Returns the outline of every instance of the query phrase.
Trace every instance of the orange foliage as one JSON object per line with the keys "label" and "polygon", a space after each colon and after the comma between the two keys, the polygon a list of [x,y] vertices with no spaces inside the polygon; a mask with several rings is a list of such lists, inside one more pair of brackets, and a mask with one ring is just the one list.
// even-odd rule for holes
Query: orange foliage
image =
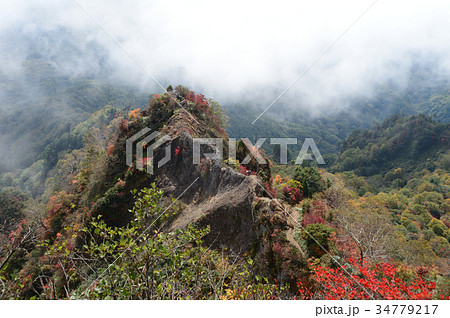
{"label": "orange foliage", "polygon": [[278,184],[282,183],[282,179],[280,175],[276,175],[275,179],[275,183]]}
{"label": "orange foliage", "polygon": [[134,120],[140,117],[141,116],[140,109],[141,108],[137,108],[137,109],[130,111],[129,115],[128,115],[130,120]]}

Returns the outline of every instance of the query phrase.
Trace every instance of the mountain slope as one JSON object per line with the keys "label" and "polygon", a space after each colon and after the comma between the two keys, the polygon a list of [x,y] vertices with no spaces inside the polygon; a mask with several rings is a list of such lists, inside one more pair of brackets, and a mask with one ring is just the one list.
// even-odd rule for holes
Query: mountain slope
{"label": "mountain slope", "polygon": [[380,175],[384,176],[395,169],[400,168],[405,178],[414,172],[426,169],[434,171],[438,164],[438,160],[450,149],[450,124],[437,123],[432,119],[424,115],[419,115],[404,117],[396,115],[369,130],[355,131],[342,142],[342,153],[339,161],[334,168],[335,171],[355,171],[358,175],[369,176]]}
{"label": "mountain slope", "polygon": [[6,75],[0,72],[0,113],[3,119],[0,125],[0,147],[10,150],[8,155],[2,150],[0,173],[29,166],[38,158],[44,158],[50,168],[56,163],[59,152],[80,148],[82,144],[80,138],[70,138],[70,130],[80,122],[87,120],[92,113],[107,105],[123,109],[131,106],[140,107],[146,103],[147,97],[135,90],[97,81],[87,78],[70,77],[59,72],[53,65],[38,59],[26,60],[21,73],[14,75]]}

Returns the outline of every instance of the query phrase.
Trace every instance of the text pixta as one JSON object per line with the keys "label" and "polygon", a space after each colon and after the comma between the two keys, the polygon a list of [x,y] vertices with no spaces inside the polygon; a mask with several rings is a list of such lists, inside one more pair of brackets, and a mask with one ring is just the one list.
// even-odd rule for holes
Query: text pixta
{"label": "text pixta", "polygon": [[316,307],[316,316],[325,315],[337,315],[354,316],[358,314],[359,312],[359,307],[349,305],[347,309],[341,306],[329,306],[323,305],[325,306],[320,306]]}

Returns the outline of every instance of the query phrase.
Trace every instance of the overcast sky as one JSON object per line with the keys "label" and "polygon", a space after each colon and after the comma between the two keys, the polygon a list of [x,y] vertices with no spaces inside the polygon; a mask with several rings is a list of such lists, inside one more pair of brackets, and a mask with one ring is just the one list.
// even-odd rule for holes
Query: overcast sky
{"label": "overcast sky", "polygon": [[[95,40],[107,49],[110,61],[119,77],[140,85],[149,92],[157,90],[153,80],[133,61],[132,57],[157,80],[163,83],[185,84],[221,100],[233,100],[257,98],[262,108],[286,88],[352,24],[354,24],[291,88],[280,101],[320,111],[344,108],[349,97],[370,96],[374,88],[387,80],[393,80],[400,84],[404,83],[412,63],[433,61],[441,74],[448,74],[450,69],[450,1],[379,0],[361,17],[362,13],[373,4],[373,0],[338,1],[334,0],[301,1],[197,1],[77,0],[80,6],[72,0],[0,0],[0,39],[13,30],[19,30],[29,35],[38,30],[52,30],[63,25],[81,37],[80,46],[86,41]],[[2,57],[2,64],[19,62],[22,57],[17,53]],[[90,57],[81,56],[78,60],[86,67],[92,69]],[[120,42],[126,53],[111,38],[107,33]],[[89,15],[97,21],[98,26]]]}

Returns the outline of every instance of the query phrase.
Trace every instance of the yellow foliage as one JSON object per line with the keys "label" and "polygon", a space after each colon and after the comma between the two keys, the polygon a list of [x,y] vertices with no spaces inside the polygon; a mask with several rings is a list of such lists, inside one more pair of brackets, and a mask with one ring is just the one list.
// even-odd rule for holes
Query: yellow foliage
{"label": "yellow foliage", "polygon": [[301,182],[300,182],[296,180],[292,179],[290,180],[289,180],[287,184],[292,188],[296,188],[300,190],[302,189],[302,185]]}

